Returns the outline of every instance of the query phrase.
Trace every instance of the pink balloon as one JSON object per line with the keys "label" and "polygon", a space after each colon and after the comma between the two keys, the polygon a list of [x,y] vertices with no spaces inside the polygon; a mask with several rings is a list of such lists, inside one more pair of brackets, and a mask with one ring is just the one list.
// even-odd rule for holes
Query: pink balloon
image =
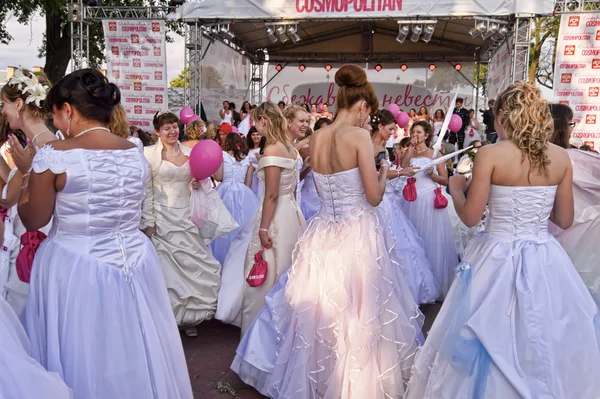
{"label": "pink balloon", "polygon": [[194,146],[189,157],[189,162],[191,173],[197,181],[203,180],[213,175],[220,167],[223,161],[223,156],[221,147],[214,140],[202,140]]}
{"label": "pink balloon", "polygon": [[232,129],[232,133],[237,133],[239,132],[237,127],[236,126],[232,126],[231,129]]}
{"label": "pink balloon", "polygon": [[448,126],[449,130],[455,133],[457,133],[462,127],[462,120],[460,116],[456,114],[453,114],[450,120],[450,122]]}
{"label": "pink balloon", "polygon": [[319,104],[318,105],[318,111],[321,112],[323,111],[323,104],[321,103]]}
{"label": "pink balloon", "polygon": [[388,105],[387,110],[388,110],[397,118],[400,111],[399,112],[399,107],[396,103]]}
{"label": "pink balloon", "polygon": [[408,114],[404,112],[399,112],[396,118],[397,123],[400,128],[405,128],[409,123],[410,119]]}
{"label": "pink balloon", "polygon": [[192,117],[195,115],[194,110],[190,107],[183,107],[180,112],[180,119],[183,124],[186,124],[190,122]]}
{"label": "pink balloon", "polygon": [[194,121],[198,121],[201,120],[200,116],[196,115],[193,115],[190,119],[189,117],[189,122],[187,123],[190,123]]}

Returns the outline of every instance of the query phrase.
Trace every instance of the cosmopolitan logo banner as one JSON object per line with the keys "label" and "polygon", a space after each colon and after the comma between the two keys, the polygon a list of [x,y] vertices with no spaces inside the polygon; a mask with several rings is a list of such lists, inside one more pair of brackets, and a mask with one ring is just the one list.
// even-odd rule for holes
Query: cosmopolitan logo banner
{"label": "cosmopolitan logo banner", "polygon": [[148,130],[152,128],[153,115],[162,108],[168,108],[166,61],[165,28],[164,21],[118,20],[104,20],[103,24],[106,46],[107,78],[121,89],[121,102],[125,109],[130,124]]}
{"label": "cosmopolitan logo banner", "polygon": [[[371,69],[367,71],[368,78],[376,91],[382,108],[394,103],[407,112],[411,109],[419,110],[423,106],[431,113],[440,108],[445,112],[450,106],[456,90],[459,89],[459,96],[465,99],[464,107],[468,109],[476,107],[473,90],[467,81],[451,67],[440,66],[432,73],[426,66],[415,66],[406,71],[388,69],[384,66],[383,70],[379,72]],[[302,72],[293,67],[285,67],[277,76],[274,68],[270,66],[268,74],[271,80],[267,88],[267,100],[274,102],[283,101],[287,104],[300,102],[310,104],[327,104],[332,111],[336,109],[338,88],[333,81],[337,67],[326,73],[323,67],[308,67]],[[474,65],[464,65],[462,71],[465,76],[474,76]],[[485,105],[480,101],[479,107]]]}
{"label": "cosmopolitan logo banner", "polygon": [[570,106],[574,113],[574,120],[576,124],[571,137],[582,139],[584,143],[596,150],[600,148],[600,14],[585,13],[583,14],[563,14],[561,18],[560,32],[557,45],[554,85],[555,98],[557,102]]}
{"label": "cosmopolitan logo banner", "polygon": [[229,0],[213,1],[198,0],[186,2],[173,13],[169,15],[169,19],[222,19],[225,14],[228,20],[241,19],[245,20],[284,19],[291,18],[296,19],[327,18],[389,18],[422,16],[479,16],[483,15],[498,16],[516,14],[551,14],[553,10],[553,0],[545,0],[520,1],[514,0],[433,0],[429,1],[415,0]]}

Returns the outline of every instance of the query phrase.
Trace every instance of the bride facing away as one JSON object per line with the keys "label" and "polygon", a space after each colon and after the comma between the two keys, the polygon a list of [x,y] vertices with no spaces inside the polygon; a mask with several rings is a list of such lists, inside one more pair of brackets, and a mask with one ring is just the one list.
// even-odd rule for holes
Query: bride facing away
{"label": "bride facing away", "polygon": [[338,115],[333,124],[316,132],[311,139],[311,157],[315,182],[322,206],[300,236],[294,253],[292,266],[267,296],[266,303],[240,343],[232,368],[245,381],[265,395],[275,398],[315,398],[378,399],[403,397],[416,349],[420,341],[422,316],[405,281],[395,276],[394,270],[403,262],[389,246],[393,239],[386,220],[381,220],[377,208],[384,194],[388,165],[383,165],[379,176],[376,170],[369,131],[361,128],[378,105],[376,94],[363,69],[355,65],[344,65],[336,74],[335,79],[338,86]]}
{"label": "bride facing away", "polygon": [[[567,151],[549,142],[554,126],[547,106],[538,89],[531,83],[515,82],[499,95],[494,108],[496,132],[503,141],[483,147],[478,152],[470,185],[464,176],[456,175],[450,179],[450,190],[458,216],[469,227],[477,225],[487,203],[490,210],[485,231],[470,241],[449,292],[424,345],[418,352],[407,399],[449,399],[469,397],[492,399],[531,398],[597,398],[600,391],[600,354],[599,341],[600,317],[597,307],[565,251],[548,231],[549,220],[565,230],[572,224],[574,213],[571,164]],[[468,198],[463,194],[469,188]]]}

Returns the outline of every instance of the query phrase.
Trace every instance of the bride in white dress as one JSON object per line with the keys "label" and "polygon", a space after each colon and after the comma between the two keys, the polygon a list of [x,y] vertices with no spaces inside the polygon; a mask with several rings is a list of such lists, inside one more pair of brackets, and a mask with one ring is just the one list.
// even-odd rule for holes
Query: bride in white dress
{"label": "bride in white dress", "polygon": [[[142,154],[135,145],[110,133],[106,127],[113,107],[120,99],[118,88],[95,69],[83,69],[66,76],[49,92],[47,102],[54,112],[54,124],[65,133],[66,140],[53,142],[37,151],[33,160],[31,175],[25,176],[18,208],[23,224],[30,230],[47,224],[54,213],[52,229],[36,253],[23,323],[31,341],[31,353],[47,370],[57,373],[73,391],[75,398],[111,399],[115,398],[192,399],[192,392],[181,341],[171,309],[159,261],[151,242],[138,230],[148,166]],[[29,157],[33,150],[12,146],[13,156],[18,165]]]}
{"label": "bride in white dress", "polygon": [[369,118],[369,111],[378,107],[377,97],[362,68],[355,65],[345,65],[337,71],[335,80],[339,87],[337,119],[332,125],[315,133],[312,139],[311,156],[315,180],[321,200],[321,210],[316,214],[300,237],[294,253],[292,266],[266,298],[267,306],[262,309],[239,345],[232,369],[262,393],[274,398],[319,398],[370,399],[398,398],[403,395],[420,337],[422,316],[405,281],[394,277],[394,268],[402,261],[387,244],[393,240],[386,221],[380,219],[377,209],[385,190],[387,165],[377,176],[369,132],[359,127]]}
{"label": "bride in white dress", "polygon": [[[600,391],[600,315],[597,307],[566,253],[548,231],[549,219],[562,228],[568,228],[573,222],[572,168],[567,152],[548,142],[553,129],[547,103],[532,83],[516,82],[499,95],[494,109],[496,133],[505,141],[479,149],[470,186],[464,176],[456,175],[451,178],[450,189],[458,215],[467,226],[476,226],[488,201],[490,210],[485,233],[474,237],[467,247],[463,261],[457,269],[455,280],[423,346],[417,354],[414,371],[406,399],[442,399],[469,398],[503,399],[522,398],[597,398]],[[468,198],[463,194],[469,186]]]}

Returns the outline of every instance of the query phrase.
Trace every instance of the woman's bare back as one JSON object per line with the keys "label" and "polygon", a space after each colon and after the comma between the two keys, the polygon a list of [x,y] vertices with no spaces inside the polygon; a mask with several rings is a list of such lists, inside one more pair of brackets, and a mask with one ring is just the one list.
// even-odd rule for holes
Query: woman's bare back
{"label": "woman's bare back", "polygon": [[334,124],[319,130],[312,135],[310,148],[312,169],[317,173],[327,175],[341,172],[347,170],[353,169],[359,167],[358,158],[358,144],[362,138],[368,138],[369,136],[367,131],[356,127],[340,126]]}

